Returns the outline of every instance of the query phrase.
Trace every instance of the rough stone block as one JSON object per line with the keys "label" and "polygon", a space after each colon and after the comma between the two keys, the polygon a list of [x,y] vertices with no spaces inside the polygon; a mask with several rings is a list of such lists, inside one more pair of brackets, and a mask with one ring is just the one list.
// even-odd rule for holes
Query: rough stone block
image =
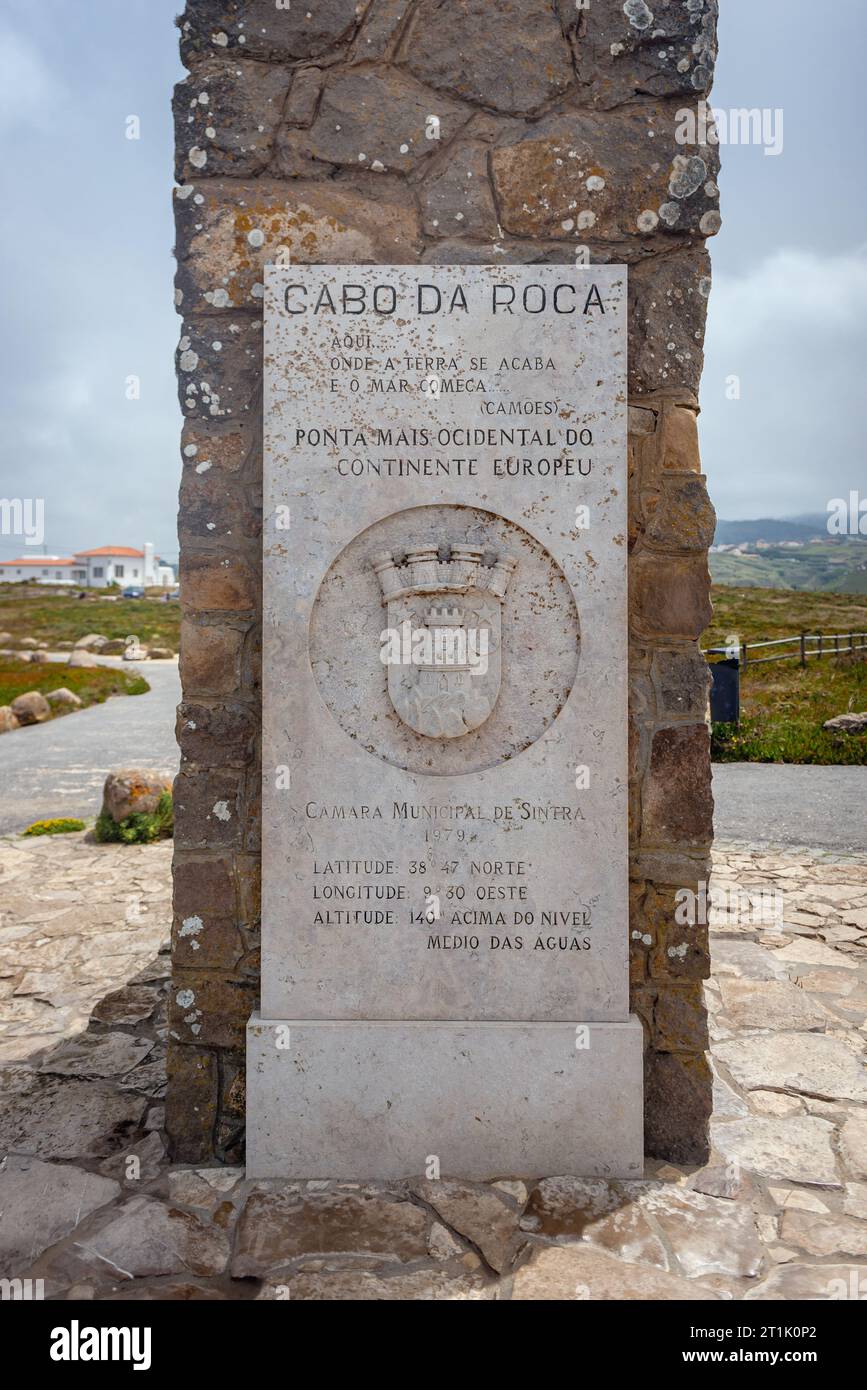
{"label": "rough stone block", "polygon": [[213,470],[198,474],[191,462],[184,468],[179,496],[180,508],[178,534],[182,547],[189,542],[200,545],[210,542],[216,547],[225,546],[233,550],[239,542],[257,537],[261,531],[260,513],[251,505],[244,489],[238,486],[237,480]]}
{"label": "rough stone block", "polygon": [[250,706],[235,702],[211,706],[185,701],[177,709],[176,736],[181,749],[182,763],[191,762],[204,767],[246,767],[254,758],[254,743],[260,727],[259,712]]}
{"label": "rough stone block", "polygon": [[175,175],[179,182],[217,176],[252,177],[265,169],[271,156],[274,132],[281,117],[292,77],[281,67],[268,67],[236,57],[230,62],[216,57],[200,62],[193,73],[175,87],[173,102],[175,129]]}
{"label": "rough stone block", "polygon": [[239,771],[231,769],[209,769],[200,771],[186,770],[179,772],[174,785],[175,843],[176,848],[196,849],[240,847],[243,829],[242,809],[243,797],[243,776]]}
{"label": "rough stone block", "polygon": [[706,659],[696,646],[684,649],[661,650],[654,655],[652,677],[658,708],[661,715],[682,715],[704,720],[707,716],[711,678]]}
{"label": "rough stone block", "polygon": [[293,77],[288,99],[284,108],[283,118],[287,125],[302,127],[310,127],[315,116],[323,81],[323,72],[317,68],[305,68],[297,71]]}
{"label": "rough stone block", "polygon": [[653,545],[672,552],[705,554],[713,540],[716,523],[716,515],[708,496],[704,480],[699,477],[671,476],[663,480],[661,493],[654,497],[654,503],[646,527],[646,539]]}
{"label": "rough stone block", "polygon": [[710,582],[706,559],[703,555],[695,558],[671,558],[644,553],[633,558],[630,568],[630,613],[633,631],[638,637],[649,638],[697,640],[711,621],[712,611],[709,594]]}
{"label": "rough stone block", "polygon": [[549,264],[561,264],[572,265],[574,261],[574,250],[567,244],[543,243],[498,236],[494,239],[481,243],[453,237],[431,242],[420,256],[421,263],[430,264]]}
{"label": "rough stone block", "polygon": [[233,978],[216,971],[206,971],[175,968],[169,998],[169,1023],[172,1034],[177,1041],[197,1044],[207,1047],[243,1049],[245,1031],[255,1000],[255,988],[250,980]]}
{"label": "rough stone block", "polygon": [[[710,971],[707,923],[678,922],[676,915],[679,904],[675,889],[671,887],[659,887],[650,884],[643,903],[640,929],[643,936],[649,936],[649,973],[654,982],[696,980],[708,978]],[[684,887],[698,895],[698,880],[684,882]]]}
{"label": "rough stone block", "polygon": [[[407,172],[430,159],[463,128],[472,113],[461,104],[440,95],[435,95],[408,74],[390,68],[352,69],[326,73],[316,118],[298,142],[290,142],[290,148],[299,148],[309,158],[337,168],[343,167],[366,173]],[[429,137],[431,115],[439,121],[437,138]],[[370,197],[377,198],[376,189],[371,187]],[[292,174],[292,168],[279,171]]]}
{"label": "rough stone block", "polygon": [[407,0],[370,0],[353,51],[353,59],[358,62],[375,61],[387,55],[393,47],[412,8]]}
{"label": "rough stone block", "polygon": [[215,914],[221,915],[232,910],[235,899],[235,886],[234,863],[232,857],[224,855],[219,857],[187,858],[175,862],[173,866],[174,902],[176,910],[181,916]]}
{"label": "rough stone block", "polygon": [[239,688],[241,657],[245,634],[240,630],[220,624],[201,625],[189,618],[183,618],[181,626],[180,657],[180,671],[184,691],[193,696],[231,694]]}
{"label": "rough stone block", "polygon": [[239,922],[246,927],[255,929],[259,924],[261,913],[261,865],[258,857],[253,855],[236,856],[235,865],[238,889],[238,906]]}
{"label": "rough stone block", "polygon": [[174,916],[172,943],[173,959],[178,966],[234,970],[244,955],[244,945],[235,922],[236,892],[232,862],[229,858],[179,859],[174,866]]}
{"label": "rough stone block", "polygon": [[708,1045],[707,1019],[701,982],[682,984],[659,992],[654,1009],[652,1044],[656,1052],[702,1052]]}
{"label": "rough stone block", "polygon": [[212,417],[205,420],[188,419],[184,422],[182,434],[182,449],[184,464],[201,476],[212,471],[218,475],[234,475],[247,470],[247,464],[257,465],[261,475],[261,456],[255,451],[261,435],[260,423],[236,420],[216,422]]}
{"label": "rough stone block", "polygon": [[176,354],[179,402],[187,417],[216,421],[258,414],[261,376],[262,343],[261,320],[248,314],[214,316],[210,315],[184,318]]}
{"label": "rough stone block", "polygon": [[198,185],[188,184],[175,195],[179,265],[176,282],[186,311],[234,308],[261,309],[264,264],[286,254],[292,263],[405,263],[416,259],[420,248],[417,213],[404,194],[400,198],[394,185],[378,180],[368,197],[345,184],[306,182],[281,183],[263,179],[251,182],[215,180]]}
{"label": "rough stone block", "polygon": [[[675,141],[674,111],[636,105],[606,116],[577,110],[549,116],[528,127],[516,141],[505,136],[492,153],[492,173],[504,229],[516,235],[562,239],[580,243],[592,238],[603,242],[637,236],[663,238],[671,234],[698,236],[711,235],[708,215],[718,218],[718,194],[715,181],[718,159],[716,149],[692,156],[688,162]],[[647,156],[652,142],[653,158]]]}
{"label": "rough stone block", "polygon": [[653,410],[629,405],[628,411],[628,429],[630,438],[646,436],[655,433],[657,422],[657,414]]}
{"label": "rough stone block", "polygon": [[293,4],[278,9],[273,0],[188,0],[185,11],[179,22],[181,33],[181,57],[186,66],[194,65],[201,57],[213,54],[280,62],[317,56],[353,36],[359,19],[358,0],[318,0],[314,3]]}
{"label": "rough stone block", "polygon": [[698,436],[698,425],[696,412],[682,407],[671,407],[663,414],[662,447],[662,461],[664,469],[679,472],[701,473],[701,463]]}
{"label": "rough stone block", "polygon": [[249,564],[241,557],[188,551],[182,556],[180,569],[181,599],[185,610],[240,612],[253,610],[257,605],[259,588],[256,578]]}
{"label": "rough stone block", "polygon": [[645,1151],[650,1156],[664,1158],[673,1163],[705,1163],[709,1155],[707,1129],[712,1107],[712,1075],[705,1054],[660,1052],[650,1049],[645,1054]]}
{"label": "rough stone block", "polygon": [[570,49],[550,4],[543,0],[501,0],[493,6],[486,0],[421,0],[400,50],[404,62],[428,87],[455,94],[468,101],[505,112],[530,114],[567,91],[574,80]]}
{"label": "rough stone block", "polygon": [[697,399],[703,359],[703,341],[708,299],[711,287],[710,258],[704,249],[694,247],[661,257],[652,257],[635,265],[630,274],[629,386],[631,395],[640,396],[656,392],[686,390]]}
{"label": "rough stone block", "polygon": [[648,774],[643,790],[642,841],[648,843],[705,844],[711,842],[713,831],[713,807],[708,726],[701,724],[659,729],[654,736]]}
{"label": "rough stone block", "polygon": [[477,141],[454,143],[446,153],[446,160],[429,174],[419,191],[424,233],[429,236],[443,237],[459,233],[466,236],[496,237],[498,228],[498,220],[488,177],[487,162],[488,153],[487,146]]}
{"label": "rough stone block", "polygon": [[600,108],[610,108],[637,96],[678,94],[693,107],[710,91],[716,55],[717,0],[692,0],[688,3],[647,4],[644,0],[595,0],[580,9],[573,0],[555,0],[556,10],[573,46],[575,66],[582,97]]}

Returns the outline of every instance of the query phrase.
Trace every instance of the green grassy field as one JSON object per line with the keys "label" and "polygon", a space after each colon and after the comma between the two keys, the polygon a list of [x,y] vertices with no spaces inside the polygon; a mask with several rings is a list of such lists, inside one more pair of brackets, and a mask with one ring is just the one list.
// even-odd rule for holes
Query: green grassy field
{"label": "green grassy field", "polygon": [[[805,668],[795,659],[753,666],[749,661],[741,677],[741,725],[714,725],[712,750],[715,761],[750,761],[828,764],[867,764],[867,735],[830,734],[821,729],[825,720],[842,713],[867,711],[867,651],[859,656],[809,658]],[[721,646],[735,633],[742,642],[755,642],[807,632],[830,634],[867,631],[867,596],[713,585],[714,620],[702,638],[702,647]],[[755,653],[756,657],[773,654],[774,649]]]}
{"label": "green grassy field", "polygon": [[[84,706],[100,703],[114,695],[134,695],[146,693],[151,687],[143,677],[110,667],[72,668],[60,663],[20,663],[11,658],[3,658],[0,662],[0,705],[8,705],[19,695],[32,691],[38,691],[43,694],[64,687],[80,697]],[[69,712],[66,706],[56,706],[54,712],[54,718]]]}
{"label": "green grassy field", "polygon": [[147,598],[136,600],[111,599],[103,596],[79,600],[72,595],[51,593],[35,585],[25,590],[22,585],[0,584],[0,632],[9,632],[16,641],[26,637],[51,643],[64,640],[73,642],[90,633],[99,633],[110,639],[136,635],[145,645],[164,646],[176,652],[179,644],[180,606],[178,602]]}

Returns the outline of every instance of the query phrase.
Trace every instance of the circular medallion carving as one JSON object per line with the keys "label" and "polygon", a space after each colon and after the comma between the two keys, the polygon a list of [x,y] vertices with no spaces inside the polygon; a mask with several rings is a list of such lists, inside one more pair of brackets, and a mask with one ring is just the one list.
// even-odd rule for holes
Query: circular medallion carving
{"label": "circular medallion carving", "polygon": [[579,661],[580,629],[574,598],[562,570],[542,545],[519,525],[481,509],[447,504],[411,508],[383,518],[350,541],[330,567],[316,596],[310,627],[310,664],[324,703],[345,732],[371,753],[396,766],[427,775],[460,775],[497,765],[532,745],[555,720],[574,683]]}

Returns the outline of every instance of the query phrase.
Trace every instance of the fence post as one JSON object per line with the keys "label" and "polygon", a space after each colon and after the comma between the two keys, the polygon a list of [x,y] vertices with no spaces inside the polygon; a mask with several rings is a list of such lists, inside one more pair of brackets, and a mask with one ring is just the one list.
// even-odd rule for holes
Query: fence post
{"label": "fence post", "polygon": [[803,630],[800,635],[800,664],[803,668],[806,664],[806,634]]}
{"label": "fence post", "polygon": [[741,658],[740,665],[740,669],[744,671],[746,670],[748,658],[748,644],[745,640],[740,647],[740,652]]}
{"label": "fence post", "polygon": [[820,631],[818,634],[818,646],[817,655],[818,659],[821,659],[823,652],[823,635]]}

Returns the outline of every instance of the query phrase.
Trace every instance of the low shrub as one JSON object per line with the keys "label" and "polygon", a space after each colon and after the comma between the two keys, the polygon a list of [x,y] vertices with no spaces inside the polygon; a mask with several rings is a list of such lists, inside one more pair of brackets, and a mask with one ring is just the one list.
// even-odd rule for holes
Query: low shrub
{"label": "low shrub", "polygon": [[102,843],[150,843],[162,838],[172,837],[173,831],[173,808],[171,791],[165,791],[160,798],[155,811],[150,813],[137,813],[118,823],[108,813],[101,813],[95,824],[94,832],[96,840]]}
{"label": "low shrub", "polygon": [[73,818],[51,818],[36,820],[22,832],[22,836],[30,836],[53,835],[77,832],[84,830],[87,824],[82,820]]}

